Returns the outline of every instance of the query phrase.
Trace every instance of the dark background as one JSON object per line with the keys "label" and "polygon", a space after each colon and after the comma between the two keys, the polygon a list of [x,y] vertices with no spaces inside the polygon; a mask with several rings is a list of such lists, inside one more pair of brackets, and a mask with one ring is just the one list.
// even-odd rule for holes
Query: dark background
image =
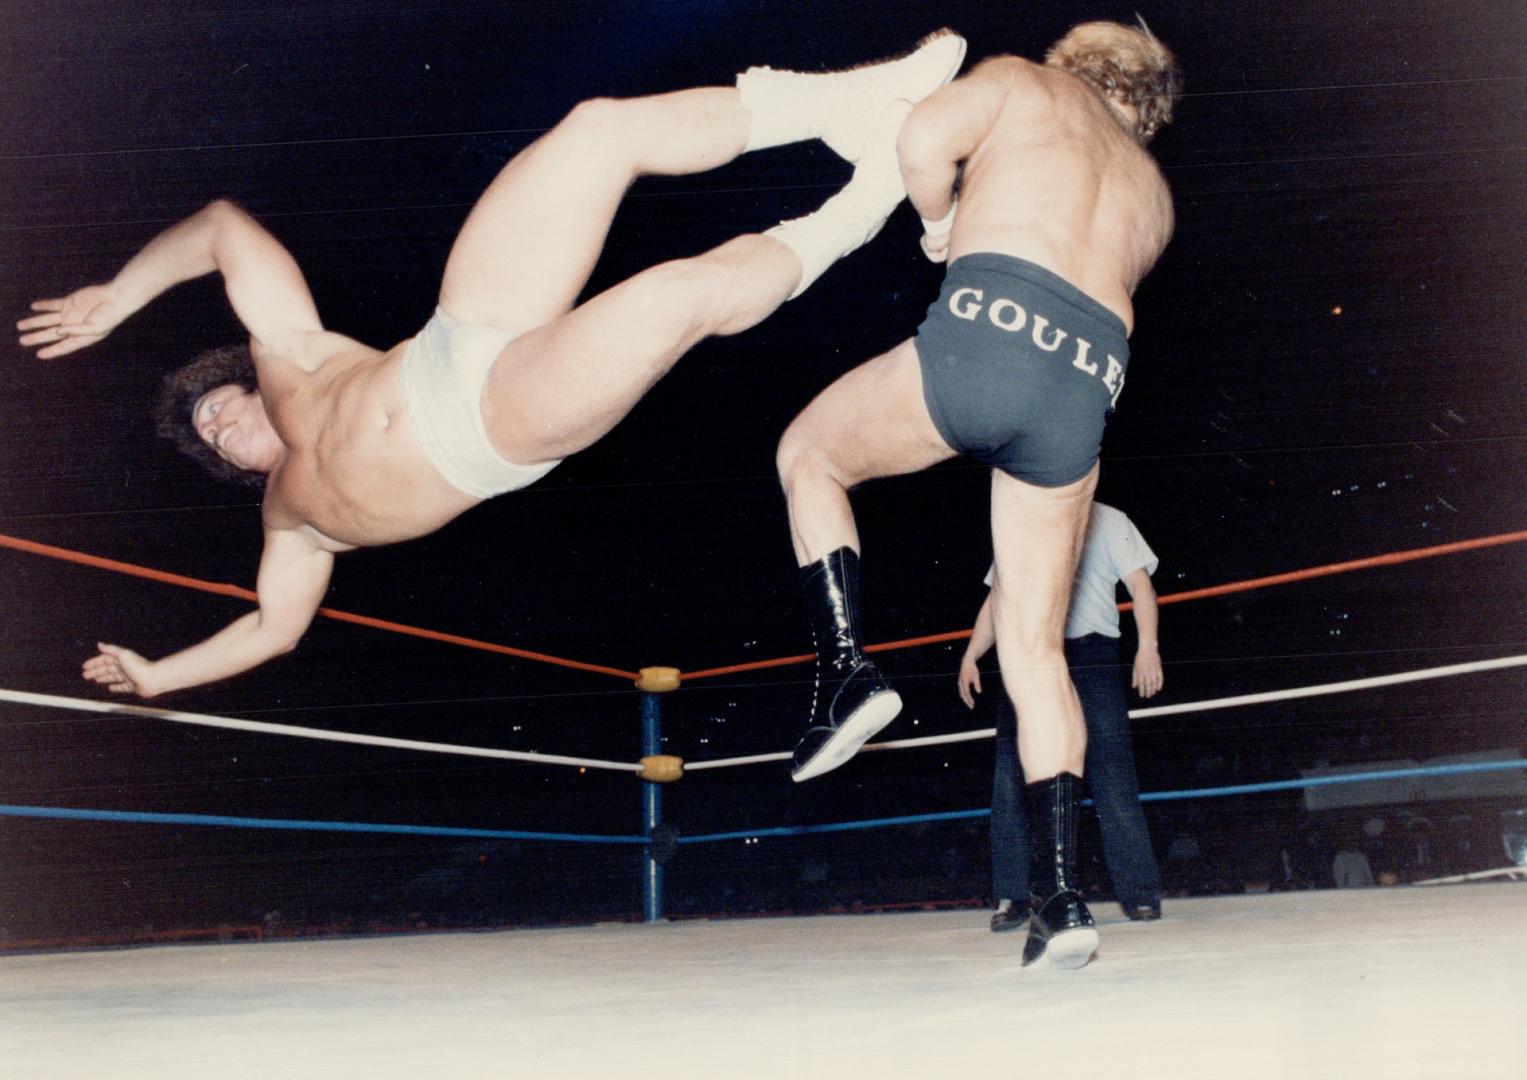
{"label": "dark background", "polygon": [[[1189,93],[1154,147],[1177,200],[1177,239],[1139,292],[1129,385],[1106,435],[1100,498],[1129,512],[1161,558],[1161,594],[1523,528],[1527,11],[1518,2],[1157,3],[1142,12],[1183,63]],[[327,325],[382,348],[415,332],[429,315],[451,238],[496,168],[583,98],[727,83],[750,63],[823,70],[897,52],[941,24],[966,34],[972,60],[1004,50],[1035,58],[1074,21],[1135,13],[1108,3],[709,2],[20,4],[4,0],[0,61],[0,303],[18,319],[29,301],[109,278],[150,236],[218,196],[237,199],[272,229],[302,263]],[[690,670],[806,651],[772,449],[789,418],[832,378],[911,333],[938,286],[905,207],[873,244],[753,332],[699,346],[609,437],[528,490],[477,508],[431,538],[342,558],[327,605],[624,669],[664,663]],[[488,924],[631,916],[639,907],[637,850],[0,818],[0,931],[12,942],[278,920],[285,927]],[[341,746],[0,703],[0,803],[621,834],[639,832],[639,785],[627,776]],[[92,350],[46,364],[11,343],[0,362],[0,533],[250,587],[261,538],[254,499],[209,480],[152,433],[147,407],[162,374],[198,350],[239,337],[214,278],[169,293]],[[1525,552],[1515,545],[1164,609],[1165,703],[1523,653]],[[170,708],[404,737],[633,761],[639,752],[638,696],[623,682],[319,620],[295,654],[241,678],[154,702]],[[1137,750],[1146,791],[1291,777],[1311,766],[1523,746],[1527,678],[1517,670],[1346,696],[1138,722]],[[683,847],[667,878],[672,912],[787,910],[983,896],[985,823]],[[248,608],[245,603],[0,550],[0,686],[98,697],[76,673],[99,639],[158,656],[203,638]],[[968,627],[990,556],[984,472],[958,463],[861,491],[867,635],[880,641]],[[975,808],[988,797],[990,743],[860,757],[832,777],[796,788],[781,764],[695,774],[666,790],[668,818],[689,834]],[[814,207],[846,179],[846,167],[815,143],[748,156],[714,174],[638,183],[617,220],[591,289]],[[1161,854],[1189,835],[1225,881],[1169,858],[1168,885],[1198,891],[1275,878],[1283,851],[1305,846],[1318,885],[1332,836],[1362,820],[1306,815],[1297,793],[1152,806]],[[665,701],[669,750],[692,760],[789,749],[811,699],[808,667],[690,685]],[[975,716],[954,698],[959,642],[884,657],[909,706],[887,738],[990,726],[995,679]],[[1493,803],[1412,807],[1438,827],[1423,874],[1499,865]]]}

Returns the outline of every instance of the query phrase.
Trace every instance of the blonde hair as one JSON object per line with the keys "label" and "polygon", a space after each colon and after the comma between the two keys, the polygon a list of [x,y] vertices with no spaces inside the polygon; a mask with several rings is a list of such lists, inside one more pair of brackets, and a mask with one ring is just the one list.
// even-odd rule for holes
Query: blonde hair
{"label": "blonde hair", "polygon": [[1141,20],[1142,30],[1107,21],[1087,22],[1074,27],[1046,53],[1045,63],[1075,75],[1105,96],[1133,107],[1138,114],[1134,133],[1141,144],[1149,142],[1161,126],[1171,121],[1174,106],[1182,91],[1182,78],[1173,53],[1150,32]]}

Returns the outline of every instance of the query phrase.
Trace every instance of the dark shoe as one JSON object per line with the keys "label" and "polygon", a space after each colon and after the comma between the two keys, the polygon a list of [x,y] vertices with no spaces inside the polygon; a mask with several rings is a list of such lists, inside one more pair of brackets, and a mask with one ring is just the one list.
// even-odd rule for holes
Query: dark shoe
{"label": "dark shoe", "polygon": [[846,546],[801,570],[800,584],[812,629],[817,657],[816,684],[809,727],[795,749],[791,778],[797,782],[814,778],[842,765],[901,711],[901,699],[860,649],[857,612],[859,584],[858,554]]}
{"label": "dark shoe", "polygon": [[1035,911],[1029,922],[1029,932],[1024,949],[1022,963],[1023,967],[1075,969],[1086,965],[1098,948],[1099,938],[1093,919],[1080,895],[1072,890],[1064,890],[1054,895]]}
{"label": "dark shoe", "polygon": [[1155,921],[1161,919],[1161,907],[1159,903],[1131,905],[1124,909],[1130,921]]}
{"label": "dark shoe", "polygon": [[901,699],[871,662],[864,661],[844,678],[818,687],[818,700],[826,706],[817,710],[812,725],[798,743],[793,757],[792,780],[801,782],[829,772],[848,761],[868,740],[893,720],[902,708]]}
{"label": "dark shoe", "polygon": [[1024,786],[1028,802],[1032,852],[1030,879],[1033,912],[1023,955],[1023,966],[1050,967],[1070,969],[1084,967],[1098,947],[1099,940],[1094,921],[1077,887],[1076,860],[1076,837],[1080,778],[1068,772]]}
{"label": "dark shoe", "polygon": [[1027,907],[1016,905],[1012,900],[1002,899],[990,919],[990,930],[995,933],[1009,932],[1024,927],[1029,921],[1029,911]]}

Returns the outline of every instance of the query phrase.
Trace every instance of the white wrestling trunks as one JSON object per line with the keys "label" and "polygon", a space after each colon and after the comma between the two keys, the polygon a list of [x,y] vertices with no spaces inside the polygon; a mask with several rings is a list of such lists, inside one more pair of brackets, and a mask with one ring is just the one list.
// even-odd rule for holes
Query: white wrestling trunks
{"label": "white wrestling trunks", "polygon": [[403,402],[424,454],[451,485],[474,498],[486,499],[530,485],[560,464],[560,460],[527,466],[508,462],[494,449],[481,414],[480,398],[489,370],[502,349],[519,334],[501,328],[461,322],[437,307],[433,316],[405,350],[401,368]]}

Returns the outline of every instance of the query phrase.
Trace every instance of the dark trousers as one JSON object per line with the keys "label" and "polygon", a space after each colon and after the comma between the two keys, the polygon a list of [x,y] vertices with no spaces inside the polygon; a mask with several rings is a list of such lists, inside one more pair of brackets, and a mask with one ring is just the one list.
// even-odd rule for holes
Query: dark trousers
{"label": "dark trousers", "polygon": [[[1084,713],[1088,739],[1084,768],[1085,778],[1100,820],[1105,862],[1118,900],[1127,907],[1160,902],[1160,877],[1139,796],[1118,639],[1096,634],[1065,640],[1065,656]],[[1030,850],[1023,792],[1023,779],[1017,754],[1017,722],[1011,701],[1004,691],[999,698],[991,824],[991,844],[994,898],[1024,903],[1028,899]]]}

